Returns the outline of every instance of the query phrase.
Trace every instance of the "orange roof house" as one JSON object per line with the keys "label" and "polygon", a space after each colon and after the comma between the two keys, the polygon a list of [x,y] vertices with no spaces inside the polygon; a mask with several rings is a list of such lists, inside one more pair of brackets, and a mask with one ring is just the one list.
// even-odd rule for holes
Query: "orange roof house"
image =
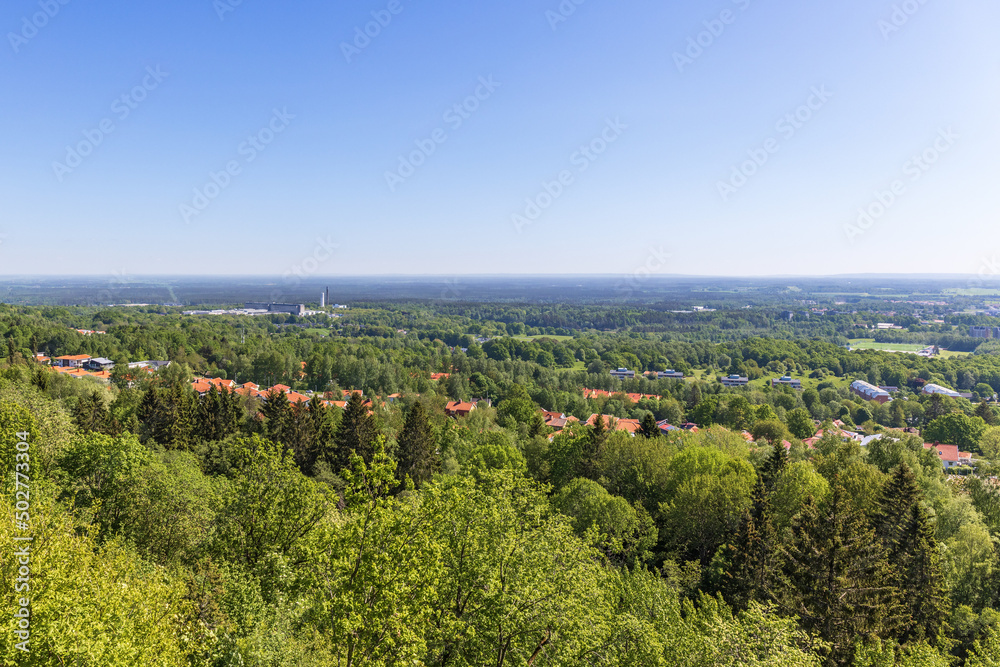
{"label": "orange roof house", "polygon": [[[615,431],[625,431],[633,435],[641,429],[641,424],[639,420],[633,419],[617,419],[610,415],[600,415],[606,428],[611,428],[612,423]],[[599,416],[595,413],[590,416],[587,421],[587,425],[594,426],[597,422]]]}
{"label": "orange roof house", "polygon": [[445,407],[445,412],[448,416],[455,417],[462,417],[467,416],[476,408],[476,404],[470,402],[450,401]]}
{"label": "orange roof house", "polygon": [[70,367],[78,368],[82,367],[83,363],[91,359],[91,355],[65,355],[56,358],[53,362],[53,366]]}

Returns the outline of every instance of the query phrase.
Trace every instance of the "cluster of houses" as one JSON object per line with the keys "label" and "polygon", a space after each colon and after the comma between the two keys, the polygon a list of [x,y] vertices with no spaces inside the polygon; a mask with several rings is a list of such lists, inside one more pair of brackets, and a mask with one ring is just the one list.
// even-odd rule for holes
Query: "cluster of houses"
{"label": "cluster of houses", "polygon": [[583,388],[582,392],[585,399],[610,398],[616,394],[620,394],[626,397],[634,403],[637,403],[643,399],[661,400],[662,396],[658,395],[635,393],[612,392],[605,390]]}
{"label": "cluster of houses", "polygon": [[[648,371],[644,374],[651,379],[684,379],[684,373],[671,369],[663,371]],[[620,368],[609,371],[612,378],[621,380],[628,379],[634,379],[636,375],[636,371],[625,368]]]}
{"label": "cluster of houses", "polygon": [[[112,360],[101,357],[93,357],[89,355],[63,355],[52,359],[38,352],[34,358],[37,363],[49,366],[52,371],[75,378],[90,378],[106,383],[110,381],[111,373],[115,366]],[[150,373],[154,372],[160,368],[170,365],[170,361],[147,360],[127,364],[129,369],[143,369]],[[99,334],[105,332],[91,332]]]}

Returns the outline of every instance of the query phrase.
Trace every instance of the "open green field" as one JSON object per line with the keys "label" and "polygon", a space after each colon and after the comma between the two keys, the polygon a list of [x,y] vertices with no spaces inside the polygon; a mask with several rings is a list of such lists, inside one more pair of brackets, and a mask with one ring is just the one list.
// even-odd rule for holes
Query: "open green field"
{"label": "open green field", "polygon": [[942,291],[947,294],[962,296],[1000,296],[1000,289],[994,288],[947,288]]}
{"label": "open green field", "polygon": [[[885,351],[889,352],[914,353],[928,346],[925,345],[915,344],[889,343],[877,343],[870,339],[857,339],[849,341],[853,350],[869,349]],[[952,358],[972,355],[972,352],[942,350],[939,356],[942,358]]]}
{"label": "open green field", "polygon": [[925,348],[928,345],[915,344],[893,343],[878,343],[873,341],[873,339],[857,339],[849,341],[852,349],[869,349],[893,352],[916,352]]}
{"label": "open green field", "polygon": [[303,330],[311,334],[323,336],[328,336],[330,332],[330,329],[316,328],[308,328]]}
{"label": "open green field", "polygon": [[521,335],[510,337],[516,340],[526,341],[528,342],[543,338],[549,338],[558,341],[565,341],[572,340],[573,336],[561,335],[549,335],[533,336]]}

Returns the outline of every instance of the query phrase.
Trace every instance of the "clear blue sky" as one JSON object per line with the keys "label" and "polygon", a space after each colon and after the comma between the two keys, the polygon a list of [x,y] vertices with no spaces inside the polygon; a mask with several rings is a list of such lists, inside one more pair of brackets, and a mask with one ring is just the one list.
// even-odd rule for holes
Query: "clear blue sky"
{"label": "clear blue sky", "polygon": [[[667,273],[738,275],[874,272],[976,272],[1000,251],[1000,132],[997,121],[1000,98],[1000,6],[993,0],[828,0],[816,3],[752,0],[675,3],[620,0],[552,0],[498,2],[379,0],[346,3],[185,0],[155,3],[73,0],[6,0],[0,12],[0,274],[281,274],[296,269],[308,274]],[[862,206],[874,216],[856,223]]]}

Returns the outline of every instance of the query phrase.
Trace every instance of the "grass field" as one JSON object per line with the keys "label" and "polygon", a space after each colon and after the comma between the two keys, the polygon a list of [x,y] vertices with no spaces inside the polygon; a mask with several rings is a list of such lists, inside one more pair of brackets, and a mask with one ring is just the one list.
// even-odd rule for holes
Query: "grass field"
{"label": "grass field", "polygon": [[308,328],[303,331],[309,332],[307,333],[323,336],[328,336],[330,332],[330,329],[314,328]]}
{"label": "grass field", "polygon": [[559,335],[552,335],[530,336],[523,335],[519,336],[512,336],[512,339],[524,341],[533,341],[542,338],[549,338],[558,341],[565,341],[572,340],[573,336]]}
{"label": "grass field", "polygon": [[[869,349],[891,352],[914,353],[928,346],[925,345],[915,344],[887,343],[877,343],[870,339],[858,339],[849,341],[854,350]],[[971,352],[941,350],[940,358],[950,358],[968,356],[972,354]]]}
{"label": "grass field", "polygon": [[891,343],[877,343],[870,339],[856,339],[849,341],[853,349],[869,349],[893,352],[916,352],[927,347],[927,345],[915,344]]}

